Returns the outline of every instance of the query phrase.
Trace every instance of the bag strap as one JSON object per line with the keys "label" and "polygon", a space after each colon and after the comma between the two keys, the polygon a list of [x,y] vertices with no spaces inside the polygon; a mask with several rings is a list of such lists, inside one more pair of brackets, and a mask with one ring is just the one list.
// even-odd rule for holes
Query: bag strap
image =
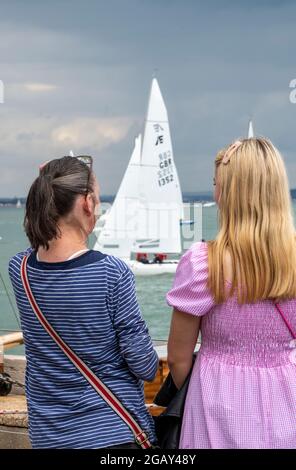
{"label": "bag strap", "polygon": [[37,318],[46,331],[74,365],[96,391],[113,410],[127,425],[133,433],[136,443],[144,449],[147,449],[152,447],[147,433],[141,429],[141,428],[134,419],[117,398],[109,389],[76,354],[62,339],[48,321],[40,309],[32,293],[27,274],[27,262],[28,256],[25,255],[21,264],[21,275],[22,283],[30,304]]}
{"label": "bag strap", "polygon": [[292,327],[285,316],[279,304],[275,303],[275,306],[279,312],[282,318],[290,332],[293,338],[296,339],[296,335]]}

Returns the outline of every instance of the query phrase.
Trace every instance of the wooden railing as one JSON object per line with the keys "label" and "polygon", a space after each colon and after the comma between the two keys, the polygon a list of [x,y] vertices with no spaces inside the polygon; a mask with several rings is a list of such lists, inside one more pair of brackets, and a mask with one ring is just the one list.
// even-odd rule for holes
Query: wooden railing
{"label": "wooden railing", "polygon": [[160,358],[158,371],[155,378],[152,382],[145,382],[144,387],[145,399],[146,405],[150,414],[156,416],[160,414],[165,408],[158,406],[153,403],[153,400],[155,396],[165,380],[169,371],[167,362],[166,358]]}
{"label": "wooden railing", "polygon": [[23,336],[22,332],[13,332],[15,333],[11,333],[1,336],[0,337],[0,373],[4,371],[4,352],[9,349],[23,344]]}
{"label": "wooden railing", "polygon": [[[165,409],[153,404],[153,399],[164,381],[169,371],[166,358],[164,357],[159,359],[159,366],[157,374],[153,382],[145,382],[144,386],[145,398],[146,405],[151,415],[158,415]],[[9,349],[23,344],[23,336],[21,332],[15,332],[0,336],[0,373],[4,371],[4,355],[5,351]],[[22,366],[22,375],[24,374],[23,365]],[[11,359],[7,362],[10,364],[11,363]],[[10,356],[6,356],[7,358]]]}

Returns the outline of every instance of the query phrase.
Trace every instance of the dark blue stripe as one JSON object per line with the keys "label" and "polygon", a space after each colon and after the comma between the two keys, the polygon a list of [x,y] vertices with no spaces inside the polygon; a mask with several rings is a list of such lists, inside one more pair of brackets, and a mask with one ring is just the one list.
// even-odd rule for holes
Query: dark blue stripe
{"label": "dark blue stripe", "polygon": [[61,262],[50,262],[38,261],[36,257],[36,252],[34,249],[29,256],[28,261],[28,265],[35,268],[44,270],[67,269],[71,269],[87,265],[92,263],[97,262],[105,258],[107,255],[95,250],[90,250],[73,259]]}

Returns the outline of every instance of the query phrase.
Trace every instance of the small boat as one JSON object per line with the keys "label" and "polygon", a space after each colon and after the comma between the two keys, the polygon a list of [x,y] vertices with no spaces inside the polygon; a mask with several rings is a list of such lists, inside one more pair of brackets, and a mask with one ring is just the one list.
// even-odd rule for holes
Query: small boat
{"label": "small boat", "polygon": [[214,202],[207,202],[203,204],[203,207],[212,207],[216,205],[216,203]]}
{"label": "small boat", "polygon": [[22,208],[22,205],[20,200],[19,198],[16,204],[16,208]]}
{"label": "small boat", "polygon": [[161,263],[156,263],[152,261],[148,263],[144,263],[134,260],[126,259],[125,261],[131,269],[135,275],[146,276],[150,275],[169,274],[175,274],[176,270],[179,260],[166,260]]}
{"label": "small boat", "polygon": [[161,254],[172,256],[179,255],[182,250],[181,245],[180,222],[184,217],[182,195],[178,176],[174,160],[167,112],[157,80],[154,78],[152,82],[143,140],[140,134],[135,140],[134,149],[112,206],[103,219],[99,219],[94,231],[97,238],[94,249],[120,258],[127,262],[135,274],[142,275],[151,275],[175,272],[179,258],[169,259],[169,256],[160,263],[149,262],[143,263],[137,260],[137,255],[144,254],[150,256]]}

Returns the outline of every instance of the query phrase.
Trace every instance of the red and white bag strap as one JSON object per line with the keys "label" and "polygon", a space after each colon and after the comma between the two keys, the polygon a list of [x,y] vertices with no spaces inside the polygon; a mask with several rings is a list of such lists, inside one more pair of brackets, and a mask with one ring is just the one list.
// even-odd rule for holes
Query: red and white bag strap
{"label": "red and white bag strap", "polygon": [[296,334],[291,325],[287,319],[283,311],[278,303],[275,303],[275,306],[279,312],[282,318],[290,332],[293,338],[296,339]]}
{"label": "red and white bag strap", "polygon": [[40,323],[55,342],[85,378],[97,392],[127,425],[130,428],[134,435],[136,443],[144,449],[147,449],[152,447],[146,432],[141,429],[141,428],[130,414],[116,397],[104,384],[89,368],[62,339],[46,319],[39,307],[35,299],[31,290],[27,274],[27,260],[28,256],[24,256],[21,265],[21,277],[24,288],[30,304]]}

